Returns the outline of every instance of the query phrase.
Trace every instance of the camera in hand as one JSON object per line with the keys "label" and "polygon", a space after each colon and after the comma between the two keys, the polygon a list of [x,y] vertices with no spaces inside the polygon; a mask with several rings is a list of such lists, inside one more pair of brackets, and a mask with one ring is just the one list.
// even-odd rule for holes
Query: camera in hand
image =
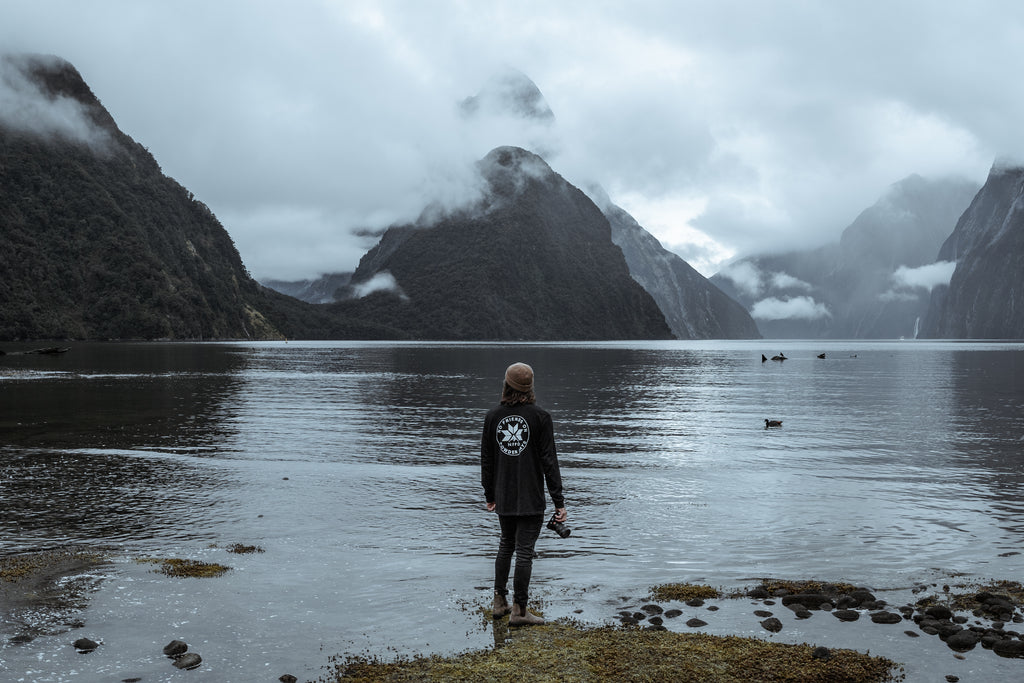
{"label": "camera in hand", "polygon": [[571,534],[571,529],[562,522],[556,521],[554,514],[546,525],[548,529],[550,529],[556,533],[562,538],[568,538]]}

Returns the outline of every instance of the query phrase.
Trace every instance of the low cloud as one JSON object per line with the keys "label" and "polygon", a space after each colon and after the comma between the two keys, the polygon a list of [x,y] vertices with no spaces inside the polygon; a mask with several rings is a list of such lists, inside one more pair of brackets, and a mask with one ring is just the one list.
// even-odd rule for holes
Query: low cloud
{"label": "low cloud", "polygon": [[762,285],[762,277],[760,271],[751,262],[740,262],[728,266],[719,272],[720,275],[732,281],[738,290],[750,296],[757,296],[761,293]]}
{"label": "low cloud", "polygon": [[780,299],[773,297],[767,298],[757,302],[751,309],[751,316],[756,319],[763,320],[803,319],[811,320],[826,317],[830,317],[830,313],[825,305],[817,302],[810,296],[800,296],[784,299]]}
{"label": "low cloud", "polygon": [[936,286],[949,284],[956,267],[956,261],[942,261],[915,268],[910,268],[906,266],[900,266],[891,277],[896,288],[918,288],[930,291]]}
{"label": "low cloud", "polygon": [[[738,289],[745,294],[752,297],[757,297],[767,290],[798,290],[809,292],[813,290],[813,285],[781,271],[766,273],[761,271],[751,261],[741,261],[726,267],[718,274],[731,280]],[[775,301],[779,299],[766,299]]]}
{"label": "low cloud", "polygon": [[891,276],[892,285],[890,289],[879,296],[879,300],[887,303],[917,301],[921,295],[920,289],[930,293],[935,286],[942,285],[948,285],[956,267],[956,261],[941,261],[914,268],[900,266]]}
{"label": "low cloud", "polygon": [[776,272],[771,275],[771,286],[778,289],[798,289],[806,291],[810,291],[813,289],[812,285],[784,272]]}
{"label": "low cloud", "polygon": [[365,282],[352,285],[353,294],[355,298],[362,298],[372,293],[380,291],[389,291],[398,295],[403,299],[407,298],[406,296],[391,273],[387,271],[381,271]]}
{"label": "low cloud", "polygon": [[45,67],[61,67],[60,59],[51,57],[0,55],[0,125],[25,133],[30,133],[43,137],[56,137],[81,142],[95,148],[103,147],[110,141],[107,133],[94,125],[80,103],[75,99],[64,96],[53,96],[43,92],[39,86],[26,74],[35,61]]}

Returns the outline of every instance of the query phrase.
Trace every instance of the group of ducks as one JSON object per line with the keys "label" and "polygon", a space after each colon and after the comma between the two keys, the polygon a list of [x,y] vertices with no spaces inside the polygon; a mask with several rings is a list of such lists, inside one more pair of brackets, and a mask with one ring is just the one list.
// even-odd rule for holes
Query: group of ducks
{"label": "group of ducks", "polygon": [[[774,419],[765,419],[765,429],[774,428],[778,428],[782,426],[782,421]],[[773,356],[770,360],[780,362],[787,360],[787,358],[782,351],[777,355]],[[826,359],[826,353],[817,354],[817,358],[822,359]],[[762,363],[769,360],[764,354],[762,354]]]}
{"label": "group of ducks", "polygon": [[[775,361],[784,361],[788,359],[781,351],[780,354],[773,356],[770,360]],[[821,353],[817,355],[817,359],[825,359],[827,354]],[[761,361],[765,362],[769,360],[766,356],[763,353]]]}

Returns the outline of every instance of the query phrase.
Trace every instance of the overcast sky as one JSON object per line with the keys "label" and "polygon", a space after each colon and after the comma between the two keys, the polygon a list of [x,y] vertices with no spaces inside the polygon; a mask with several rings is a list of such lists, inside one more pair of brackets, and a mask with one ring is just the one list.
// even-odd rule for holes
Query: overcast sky
{"label": "overcast sky", "polygon": [[[929,177],[962,175],[981,184],[996,157],[1024,158],[1024,87],[1024,3],[1016,1],[874,0],[804,2],[564,1],[360,1],[0,0],[0,49],[55,54],[73,63],[124,131],[149,149],[167,173],[209,205],[228,229],[254,277],[296,279],[352,269],[373,241],[363,230],[414,218],[431,198],[456,202],[468,192],[471,162],[499,144],[544,145],[550,165],[574,184],[597,182],[645,227],[708,276],[729,257],[829,242],[893,183],[914,172]],[[490,75],[511,66],[535,81],[557,118],[550,131],[498,116],[466,122],[456,104],[479,91]]]}

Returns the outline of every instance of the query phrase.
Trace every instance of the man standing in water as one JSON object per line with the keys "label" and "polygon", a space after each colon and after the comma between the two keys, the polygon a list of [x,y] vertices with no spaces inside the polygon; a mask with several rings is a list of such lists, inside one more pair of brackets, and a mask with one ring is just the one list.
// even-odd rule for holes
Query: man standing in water
{"label": "man standing in water", "polygon": [[[544,624],[543,619],[526,610],[536,542],[544,522],[545,501],[544,488],[545,482],[556,511],[554,519],[561,522],[567,519],[551,418],[545,410],[535,404],[533,369],[524,363],[515,363],[506,369],[500,405],[487,413],[482,434],[481,451],[482,482],[485,494],[487,510],[498,514],[501,534],[495,565],[493,617],[498,618],[510,613],[510,626]],[[516,560],[513,581],[513,604],[509,605],[507,599],[507,585],[513,553]]]}

